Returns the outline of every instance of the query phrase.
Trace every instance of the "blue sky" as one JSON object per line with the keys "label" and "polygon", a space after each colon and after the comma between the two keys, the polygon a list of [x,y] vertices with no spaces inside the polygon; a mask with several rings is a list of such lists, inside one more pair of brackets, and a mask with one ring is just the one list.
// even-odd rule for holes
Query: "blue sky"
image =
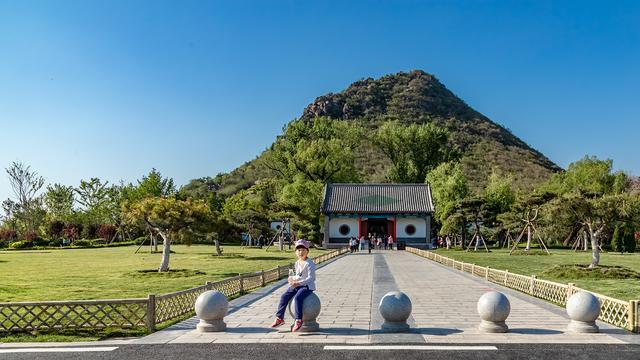
{"label": "blue sky", "polygon": [[[505,127],[563,167],[587,154],[613,159],[615,167],[640,176],[640,158],[636,155],[640,120],[640,1],[340,1],[14,1],[0,0],[0,167],[5,168],[16,160],[25,162],[51,182],[78,185],[80,179],[97,177],[114,182],[133,182],[154,167],[183,185],[190,179],[228,171],[258,155],[280,133],[283,125],[300,114],[305,106],[321,94],[341,91],[355,80],[418,68],[431,73],[471,106]],[[11,195],[5,173],[0,174],[0,200]]]}

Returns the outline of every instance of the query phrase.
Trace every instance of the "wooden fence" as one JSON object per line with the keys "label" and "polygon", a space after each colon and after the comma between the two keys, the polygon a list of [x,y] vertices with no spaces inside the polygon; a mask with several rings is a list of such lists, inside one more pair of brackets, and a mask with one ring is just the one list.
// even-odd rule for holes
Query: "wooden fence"
{"label": "wooden fence", "polygon": [[[561,306],[565,306],[568,298],[578,291],[589,291],[576,287],[574,283],[565,284],[539,279],[534,275],[528,276],[512,273],[507,270],[499,270],[460,261],[428,251],[407,247],[407,251],[449,267],[483,278],[488,281],[543,299]],[[640,309],[638,300],[625,301],[592,292],[600,300],[601,310],[599,320],[635,332],[640,332],[639,326],[640,322]]]}
{"label": "wooden fence", "polygon": [[[102,300],[27,302],[0,303],[0,333],[5,332],[54,330],[74,329],[79,330],[101,329],[109,327],[124,328],[146,327],[150,332],[155,330],[157,324],[173,320],[194,312],[194,303],[198,296],[205,291],[214,289],[223,293],[229,298],[236,297],[288,276],[288,269],[293,268],[293,263],[260,272],[242,274],[216,282],[208,282],[201,286],[162,295],[150,295],[146,298]],[[348,249],[344,248],[315,257],[314,262],[319,264],[346,253]]]}

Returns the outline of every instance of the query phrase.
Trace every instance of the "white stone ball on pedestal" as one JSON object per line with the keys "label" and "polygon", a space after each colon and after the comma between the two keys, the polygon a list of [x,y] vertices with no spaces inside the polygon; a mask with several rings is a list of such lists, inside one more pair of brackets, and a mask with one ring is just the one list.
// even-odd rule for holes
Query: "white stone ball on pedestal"
{"label": "white stone ball on pedestal", "polygon": [[[313,291],[311,294],[307,295],[303,301],[302,316],[303,324],[299,331],[302,332],[314,332],[320,330],[319,324],[317,322],[317,318],[321,311],[321,302],[319,297]],[[288,310],[289,314],[293,317],[295,317],[294,311],[295,307],[295,297],[289,303]]]}
{"label": "white stone ball on pedestal", "polygon": [[384,319],[384,321],[381,327],[383,331],[390,332],[406,332],[410,328],[406,321],[412,313],[412,304],[410,298],[405,293],[397,291],[391,292],[384,295],[381,300],[379,306],[379,311]]}
{"label": "white stone ball on pedestal", "polygon": [[595,333],[599,332],[599,329],[595,322],[600,313],[601,305],[597,297],[590,293],[581,291],[574,294],[568,299],[566,306],[567,312],[571,320],[567,329],[571,332],[582,333]]}
{"label": "white stone ball on pedestal", "polygon": [[201,294],[197,299],[195,303],[195,311],[200,320],[197,326],[197,330],[201,332],[218,332],[226,330],[226,324],[223,320],[224,316],[226,316],[228,309],[228,300],[224,294],[215,290],[209,290]]}
{"label": "white stone ball on pedestal", "polygon": [[482,295],[478,301],[477,306],[477,310],[481,320],[479,327],[481,331],[493,333],[503,333],[508,331],[508,327],[505,322],[510,313],[510,303],[507,297],[502,293],[495,291],[490,291]]}

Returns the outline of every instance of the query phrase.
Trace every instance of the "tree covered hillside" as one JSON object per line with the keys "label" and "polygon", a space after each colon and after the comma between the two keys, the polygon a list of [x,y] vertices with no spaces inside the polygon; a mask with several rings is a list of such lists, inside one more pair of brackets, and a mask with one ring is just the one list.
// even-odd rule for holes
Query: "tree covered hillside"
{"label": "tree covered hillside", "polygon": [[[379,182],[388,181],[387,173],[392,163],[388,156],[371,143],[371,135],[385,122],[396,121],[402,124],[430,124],[448,131],[450,145],[460,152],[463,172],[469,180],[470,189],[477,192],[484,188],[488,175],[495,167],[503,173],[512,175],[516,187],[530,189],[548,179],[550,175],[561,170],[558,166],[503,127],[471,108],[430,74],[418,70],[407,73],[403,72],[374,79],[365,79],[356,82],[340,93],[330,93],[319,97],[304,110],[300,120],[308,122],[318,117],[351,121],[365,129],[354,155],[360,182]],[[257,158],[218,178],[220,186],[219,192],[223,197],[252,186],[257,180],[274,175],[260,160],[264,157],[264,153]]]}

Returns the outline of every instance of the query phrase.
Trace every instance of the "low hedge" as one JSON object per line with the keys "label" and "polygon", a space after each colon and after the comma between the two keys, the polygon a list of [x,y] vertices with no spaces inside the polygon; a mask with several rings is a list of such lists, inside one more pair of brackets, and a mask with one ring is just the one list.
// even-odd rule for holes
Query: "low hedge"
{"label": "low hedge", "polygon": [[25,240],[19,240],[21,241],[16,241],[9,243],[8,248],[11,249],[25,249],[31,247],[31,243]]}

